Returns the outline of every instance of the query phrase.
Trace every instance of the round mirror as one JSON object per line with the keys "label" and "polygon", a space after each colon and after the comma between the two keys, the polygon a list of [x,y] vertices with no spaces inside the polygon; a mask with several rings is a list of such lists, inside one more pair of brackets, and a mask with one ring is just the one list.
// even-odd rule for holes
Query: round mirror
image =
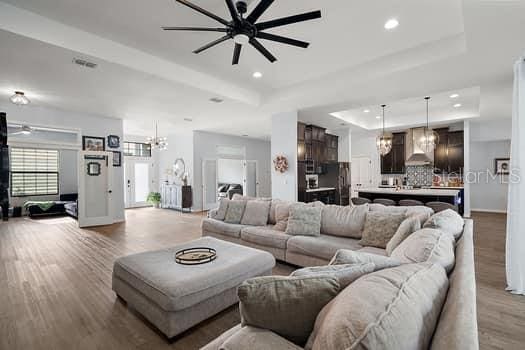
{"label": "round mirror", "polygon": [[185,163],[183,159],[181,158],[179,158],[175,160],[173,167],[173,171],[175,176],[181,179],[185,172]]}

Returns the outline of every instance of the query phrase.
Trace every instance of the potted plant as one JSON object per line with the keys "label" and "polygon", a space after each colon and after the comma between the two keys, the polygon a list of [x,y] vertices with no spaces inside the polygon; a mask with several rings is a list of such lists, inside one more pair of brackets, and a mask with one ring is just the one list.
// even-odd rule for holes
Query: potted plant
{"label": "potted plant", "polygon": [[156,208],[160,208],[161,196],[162,195],[158,192],[150,192],[146,200]]}

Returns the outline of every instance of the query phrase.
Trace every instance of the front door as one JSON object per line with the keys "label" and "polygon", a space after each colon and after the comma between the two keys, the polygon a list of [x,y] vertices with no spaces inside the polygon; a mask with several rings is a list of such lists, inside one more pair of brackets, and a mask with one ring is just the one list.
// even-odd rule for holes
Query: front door
{"label": "front door", "polygon": [[125,208],[133,208],[149,206],[147,198],[151,190],[152,168],[152,163],[148,160],[135,159],[127,158],[124,164]]}

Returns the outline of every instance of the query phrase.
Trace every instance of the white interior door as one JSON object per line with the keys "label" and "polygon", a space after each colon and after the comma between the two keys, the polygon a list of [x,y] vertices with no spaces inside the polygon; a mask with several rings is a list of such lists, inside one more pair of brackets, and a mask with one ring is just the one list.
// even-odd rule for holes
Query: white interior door
{"label": "white interior door", "polygon": [[149,206],[147,198],[152,189],[152,163],[150,160],[132,159],[126,159],[124,166],[124,173],[125,179],[124,183],[125,189],[125,208],[133,208]]}
{"label": "white interior door", "polygon": [[78,181],[79,185],[78,208],[78,221],[80,227],[86,227],[113,224],[114,220],[113,199],[112,182],[113,184],[113,152],[102,152],[80,151],[78,157]]}
{"label": "white interior door", "polygon": [[351,185],[352,189],[351,194],[352,198],[358,197],[358,192],[359,188],[364,188],[370,186],[372,182],[372,178],[371,159],[367,157],[356,157],[352,158],[351,167],[351,177],[352,183]]}
{"label": "white interior door", "polygon": [[211,160],[204,160],[202,165],[203,193],[203,210],[208,210],[216,208],[218,204],[218,197],[217,189],[218,185],[217,180],[218,171],[217,167],[218,161],[209,159]]}
{"label": "white interior door", "polygon": [[252,197],[259,197],[259,187],[258,170],[258,166],[257,161],[246,161],[244,164],[244,195]]}

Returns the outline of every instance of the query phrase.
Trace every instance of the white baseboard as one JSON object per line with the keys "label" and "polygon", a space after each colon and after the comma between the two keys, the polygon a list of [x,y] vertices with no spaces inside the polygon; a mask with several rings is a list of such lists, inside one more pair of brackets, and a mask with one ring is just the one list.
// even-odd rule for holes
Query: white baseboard
{"label": "white baseboard", "polygon": [[471,211],[472,212],[479,212],[494,213],[507,214],[507,211],[505,210],[501,210],[483,209],[476,209],[472,208]]}

